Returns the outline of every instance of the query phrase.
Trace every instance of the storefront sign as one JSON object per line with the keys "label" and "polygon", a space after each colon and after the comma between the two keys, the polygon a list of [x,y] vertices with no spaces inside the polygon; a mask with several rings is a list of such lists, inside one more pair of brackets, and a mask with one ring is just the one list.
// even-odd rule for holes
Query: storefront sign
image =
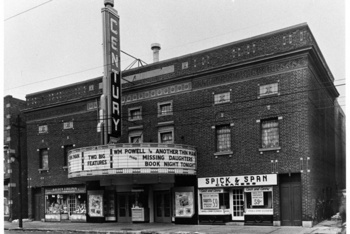
{"label": "storefront sign", "polygon": [[261,175],[254,175],[236,176],[214,177],[198,178],[198,187],[200,188],[221,187],[225,187],[246,186],[252,186],[273,185],[277,185],[277,175],[275,174],[263,174]]}
{"label": "storefront sign", "polygon": [[224,189],[200,189],[199,192],[202,193],[223,193],[224,191]]}
{"label": "storefront sign", "polygon": [[86,188],[84,187],[80,187],[72,186],[70,187],[61,187],[49,188],[45,189],[45,194],[73,194],[82,193],[86,193]]}
{"label": "storefront sign", "polygon": [[138,173],[142,173],[143,169],[150,169],[149,173],[166,173],[164,169],[168,169],[166,172],[176,174],[175,169],[180,169],[187,170],[187,174],[195,174],[196,168],[196,152],[194,148],[181,145],[155,144],[150,145],[130,144],[116,144],[118,145],[113,145],[81,148],[69,151],[68,160],[69,160],[68,173],[89,171],[93,172],[97,175],[108,170],[113,174],[112,170],[119,169],[137,169]]}
{"label": "storefront sign", "polygon": [[108,139],[116,139],[120,138],[121,134],[121,83],[120,60],[120,40],[119,17],[117,11],[112,7],[106,7],[102,9],[103,25],[103,40],[105,76],[107,76],[103,79],[104,85],[104,94],[107,98],[108,128]]}
{"label": "storefront sign", "polygon": [[203,194],[202,195],[202,205],[203,209],[219,209],[219,194],[217,193],[205,193]]}
{"label": "storefront sign", "polygon": [[244,192],[248,192],[259,191],[266,192],[270,191],[270,192],[272,191],[272,187],[251,187],[247,188],[244,188]]}
{"label": "storefront sign", "polygon": [[245,215],[273,215],[273,209],[246,209],[245,211]]}
{"label": "storefront sign", "polygon": [[88,205],[89,203],[88,209],[88,213],[90,217],[102,217],[104,216],[103,207],[103,191],[88,191]]}
{"label": "storefront sign", "polygon": [[203,210],[205,209],[200,209],[199,211],[199,215],[218,215],[231,214],[231,213],[230,209],[211,209]]}

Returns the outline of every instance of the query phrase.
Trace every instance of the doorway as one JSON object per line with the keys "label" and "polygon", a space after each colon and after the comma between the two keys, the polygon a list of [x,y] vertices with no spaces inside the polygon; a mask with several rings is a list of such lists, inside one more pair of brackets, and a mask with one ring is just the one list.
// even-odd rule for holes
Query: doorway
{"label": "doorway", "polygon": [[35,199],[34,204],[34,220],[36,221],[40,221],[41,219],[41,211],[40,213],[41,209],[41,194],[39,193],[40,194],[35,194],[34,199]]}
{"label": "doorway", "polygon": [[132,222],[131,211],[132,206],[135,199],[135,195],[131,193],[118,193],[117,196],[117,202],[118,210],[117,208],[118,222],[126,223],[131,222]]}
{"label": "doorway", "polygon": [[155,222],[166,223],[170,223],[171,221],[171,198],[170,191],[155,191],[154,194],[155,214]]}
{"label": "doorway", "polygon": [[302,226],[302,217],[301,186],[301,178],[300,174],[294,174],[288,175],[280,175],[280,186],[281,208],[281,226]]}

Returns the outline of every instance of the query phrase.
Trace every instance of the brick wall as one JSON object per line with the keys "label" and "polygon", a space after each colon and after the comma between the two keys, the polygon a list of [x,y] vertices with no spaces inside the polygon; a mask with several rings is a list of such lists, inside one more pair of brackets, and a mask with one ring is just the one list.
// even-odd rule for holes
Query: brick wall
{"label": "brick wall", "polygon": [[[278,174],[301,173],[303,220],[310,220],[312,216],[314,199],[334,187],[334,169],[328,165],[334,165],[334,112],[332,105],[337,94],[332,83],[333,78],[329,71],[308,27],[304,25],[299,27],[218,47],[209,50],[124,72],[122,76],[127,77],[174,65],[174,72],[123,84],[123,116],[121,144],[128,142],[128,133],[136,127],[143,131],[143,142],[158,142],[158,129],[166,123],[174,128],[174,143],[191,145],[197,147],[198,177],[280,173]],[[100,134],[96,132],[98,110],[87,111],[86,106],[89,101],[98,100],[102,90],[86,91],[90,85],[99,86],[101,77],[81,83],[27,96],[28,109],[26,113],[28,146],[28,164],[32,187],[61,185],[79,183],[67,179],[67,172],[62,168],[63,158],[62,144],[74,143],[76,148],[100,144]],[[279,134],[281,150],[261,151],[261,120],[272,117],[279,119]],[[216,156],[215,127],[223,124],[230,124],[232,153]],[[278,83],[279,95],[258,98],[259,85]],[[49,171],[38,172],[39,160],[39,148],[49,148]],[[173,115],[158,117],[158,103],[172,101],[173,105]],[[128,121],[128,108],[142,107],[142,120]],[[232,100],[228,103],[214,105],[214,94],[229,92]],[[274,215],[276,220],[280,219],[279,206],[279,187],[274,185]],[[74,130],[62,130],[63,121],[74,121]],[[46,134],[38,134],[38,125],[47,124],[50,131]],[[286,52],[293,52],[293,54],[282,54]]]}
{"label": "brick wall", "polygon": [[[19,178],[20,174],[18,160],[13,161],[15,162],[10,162],[11,156],[18,157],[18,144],[19,140],[18,135],[18,128],[13,124],[18,124],[17,119],[19,115],[21,120],[20,125],[24,127],[25,125],[24,115],[20,112],[25,108],[26,102],[23,100],[18,99],[11,96],[4,96],[4,146],[6,146],[4,149],[4,160],[3,158],[4,166],[4,184],[8,189],[8,200],[13,202],[10,206],[10,211],[11,219],[18,219],[19,215],[19,195],[18,197],[19,189]],[[22,176],[21,180],[22,186],[22,217],[24,218],[28,216],[27,204],[27,168],[26,139],[24,136],[26,135],[26,129],[22,127],[20,130],[21,135],[20,144],[20,152],[21,168],[22,168],[21,172]],[[9,150],[15,150],[15,153],[9,153],[8,149]]]}

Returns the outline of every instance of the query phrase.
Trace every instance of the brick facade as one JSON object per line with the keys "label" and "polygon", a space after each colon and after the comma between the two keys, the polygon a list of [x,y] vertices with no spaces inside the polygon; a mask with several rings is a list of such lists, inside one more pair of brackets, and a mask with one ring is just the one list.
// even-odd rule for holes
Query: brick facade
{"label": "brick facade", "polygon": [[[300,180],[301,194],[301,222],[311,222],[315,211],[316,199],[335,199],[338,188],[334,181],[343,177],[336,176],[335,161],[335,114],[334,103],[339,94],[333,84],[333,78],[307,25],[304,24],[176,58],[133,69],[123,72],[124,82],[122,92],[123,110],[121,143],[129,143],[129,133],[136,129],[142,132],[143,142],[157,143],[159,139],[158,131],[159,127],[170,126],[174,128],[174,143],[195,146],[197,150],[197,178],[212,177],[269,174],[276,174],[288,182],[288,174],[292,183]],[[86,110],[87,103],[99,99],[101,77],[88,81],[56,89],[28,95],[26,112],[28,144],[28,172],[31,179],[32,193],[40,193],[40,188],[51,186],[60,186],[83,183],[67,179],[67,172],[63,167],[63,145],[74,144],[75,148],[100,144],[101,135],[96,130],[98,119],[98,109]],[[279,148],[268,150],[261,149],[261,120],[276,118],[279,124]],[[218,154],[216,147],[216,127],[227,124],[231,131],[231,153]],[[273,221],[281,222],[281,189],[280,184],[273,186]],[[39,162],[38,150],[42,148],[49,148],[49,171],[38,171]],[[278,84],[278,93],[270,96],[259,96],[259,87],[273,83]],[[158,116],[158,105],[164,102],[172,102],[172,115]],[[129,121],[128,110],[136,107],[142,109],[142,120]],[[229,93],[230,102],[214,104],[215,94]],[[73,120],[74,129],[62,130],[63,122]],[[38,134],[39,125],[48,125],[48,133]],[[87,91],[92,84],[96,88],[92,91]]]}
{"label": "brick facade", "polygon": [[4,172],[4,196],[5,200],[4,209],[4,218],[10,220],[19,219],[19,186],[18,184],[20,175],[19,170],[18,160],[11,161],[11,157],[17,157],[19,149],[21,152],[21,157],[22,176],[21,180],[22,186],[22,218],[28,217],[27,188],[27,169],[26,140],[25,136],[26,132],[26,129],[20,129],[21,137],[19,147],[18,130],[16,126],[18,123],[18,115],[21,119],[20,125],[25,127],[25,121],[21,112],[25,108],[26,102],[23,100],[18,99],[11,96],[4,96],[4,156],[3,160]]}

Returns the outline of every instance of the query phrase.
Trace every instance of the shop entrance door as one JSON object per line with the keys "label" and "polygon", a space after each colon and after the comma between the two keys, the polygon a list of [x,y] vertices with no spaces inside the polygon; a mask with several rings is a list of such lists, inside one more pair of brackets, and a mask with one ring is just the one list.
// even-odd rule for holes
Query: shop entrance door
{"label": "shop entrance door", "polygon": [[34,220],[36,221],[40,221],[41,219],[41,214],[40,210],[42,202],[41,204],[41,194],[35,194],[34,209]]}
{"label": "shop entrance door", "polygon": [[232,203],[233,201],[232,208],[233,210],[232,215],[232,219],[235,220],[244,220],[244,213],[243,215],[244,209],[244,200],[243,189],[233,189],[232,192]]}
{"label": "shop entrance door", "polygon": [[120,193],[118,194],[117,195],[117,199],[118,213],[117,211],[118,218],[118,222],[132,222],[131,211],[132,205],[135,199],[134,195],[130,193]]}
{"label": "shop entrance door", "polygon": [[168,223],[172,222],[171,221],[171,199],[170,192],[168,191],[155,191],[154,194],[155,214],[155,222]]}
{"label": "shop entrance door", "polygon": [[302,224],[301,218],[302,214],[301,189],[300,174],[283,178],[282,175],[280,187],[281,199],[281,218],[282,222],[281,225],[288,226],[301,226]]}
{"label": "shop entrance door", "polygon": [[74,195],[69,195],[68,198],[68,204],[69,216],[74,213],[74,212],[76,209],[76,199]]}

